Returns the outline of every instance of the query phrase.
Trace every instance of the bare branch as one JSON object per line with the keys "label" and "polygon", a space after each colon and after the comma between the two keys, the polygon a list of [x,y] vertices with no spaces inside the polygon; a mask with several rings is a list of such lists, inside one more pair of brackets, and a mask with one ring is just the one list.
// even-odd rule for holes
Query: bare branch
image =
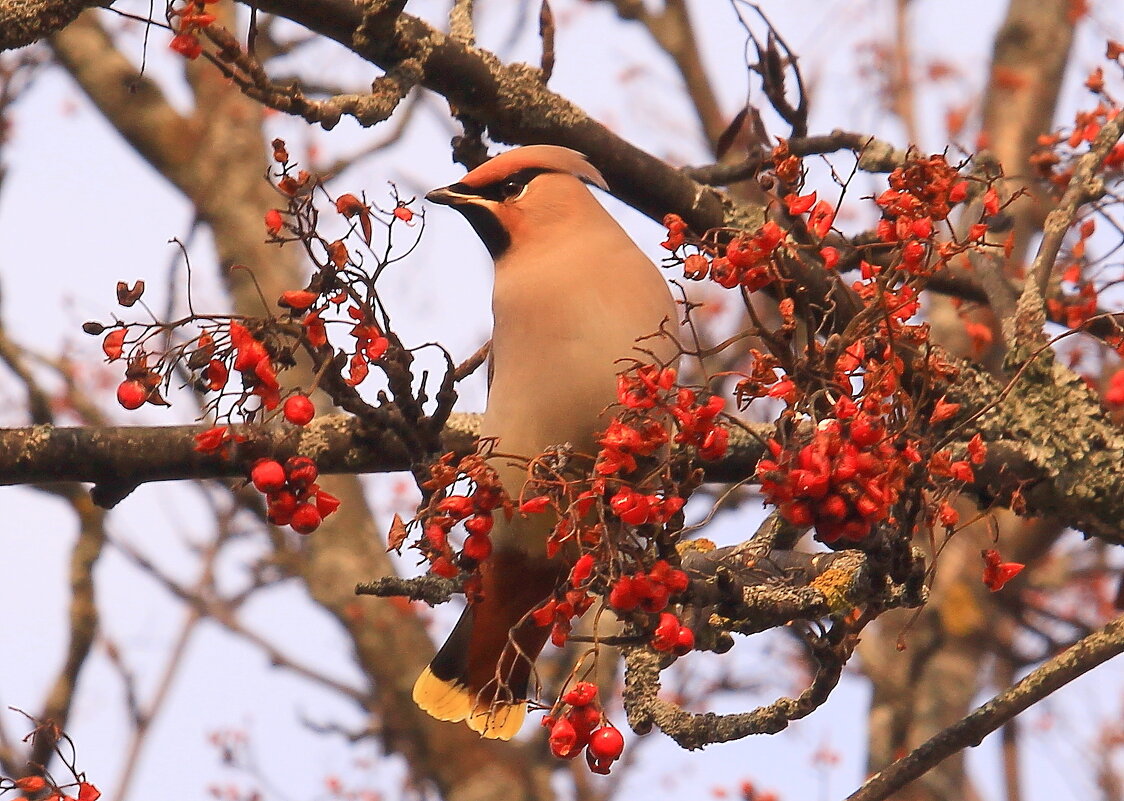
{"label": "bare branch", "polygon": [[848,797],[846,801],[881,801],[919,777],[939,762],[964,748],[979,745],[986,736],[1037,702],[1106,661],[1124,652],[1124,616],[1111,622],[1098,632],[1086,637],[1033,671],[1011,688],[995,697],[959,722],[947,728],[910,753],[871,778],[857,791]]}

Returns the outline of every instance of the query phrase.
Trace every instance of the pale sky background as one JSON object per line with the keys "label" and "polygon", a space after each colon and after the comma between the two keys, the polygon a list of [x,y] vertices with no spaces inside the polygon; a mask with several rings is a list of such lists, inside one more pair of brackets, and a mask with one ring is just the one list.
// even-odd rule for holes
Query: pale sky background
{"label": "pale sky background", "polygon": [[[3,154],[8,172],[0,198],[0,312],[11,336],[45,354],[68,353],[101,383],[106,409],[122,424],[166,424],[191,420],[191,404],[127,413],[110,403],[121,367],[102,365],[99,341],[80,332],[84,319],[111,319],[116,280],[146,279],[151,308],[164,309],[169,283],[184,309],[182,262],[168,240],[189,234],[190,211],[172,190],[119,139],[61,70],[49,69],[14,109],[12,137]],[[210,784],[253,788],[256,780],[222,767],[207,737],[216,730],[245,730],[269,800],[325,798],[324,777],[339,774],[348,786],[398,797],[403,770],[396,759],[379,757],[374,746],[310,732],[302,720],[359,730],[365,723],[351,703],[267,664],[261,652],[206,622],[197,630],[149,740],[129,801],[161,792],[183,799],[205,798]],[[734,797],[743,778],[790,799],[841,799],[862,783],[867,685],[847,677],[824,708],[779,736],[753,738],[687,755],[661,735],[626,738],[637,761],[621,789],[621,799],[691,797],[724,787]],[[557,64],[551,86],[643,148],[679,163],[704,163],[705,150],[673,68],[637,25],[620,25],[606,5],[556,0]],[[76,522],[66,507],[38,492],[2,487],[0,496],[9,524],[0,533],[7,579],[0,583],[0,705],[36,711],[62,657],[66,564]],[[761,4],[800,57],[813,94],[812,134],[845,126],[905,144],[901,127],[881,110],[857,72],[864,44],[888,37],[892,18],[888,0],[774,0]],[[382,287],[406,343],[440,340],[462,359],[488,338],[490,263],[462,218],[446,209],[430,208],[424,241],[412,257],[388,273]],[[1086,750],[1097,735],[1096,721],[1120,717],[1122,667],[1111,663],[1025,716],[1025,801],[1093,797]],[[945,146],[942,118],[947,103],[981,91],[992,38],[1006,4],[1000,0],[914,0],[911,26],[919,65],[938,57],[962,69],[964,81],[922,94],[923,147],[935,151]],[[111,546],[96,566],[104,633],[120,648],[146,703],[186,612]],[[111,514],[111,537],[132,545],[185,585],[194,581],[199,560],[191,547],[212,537],[211,507],[195,485],[143,485]],[[449,126],[441,99],[429,97],[408,139],[339,176],[331,188],[384,199],[387,180],[409,195],[451,182],[464,172],[448,158]],[[291,583],[257,594],[241,618],[287,654],[356,687],[361,683],[339,630]],[[69,732],[79,746],[79,766],[114,801],[125,735],[121,683],[99,645],[84,670]],[[731,116],[747,97],[742,34],[725,2],[697,0],[692,6],[723,107]],[[743,709],[792,689],[783,639],[765,637],[760,644],[743,642],[720,664],[762,687],[758,697],[716,697],[715,711]],[[477,0],[479,44],[500,50],[505,59],[537,61],[536,3],[510,48],[519,3]],[[1100,0],[1082,31],[1062,107],[1089,106],[1079,81],[1100,60],[1105,37],[1123,38],[1116,0]],[[384,135],[344,121],[330,133],[275,116],[270,131],[287,139],[293,158],[305,162],[309,143],[329,158],[356,151]],[[299,66],[359,91],[378,71],[325,44],[300,57]],[[191,242],[196,308],[218,309],[221,297],[205,231]],[[221,562],[222,586],[237,589],[245,580],[244,562],[264,552],[262,532],[252,526]],[[371,478],[371,498],[384,527],[394,511],[409,511],[402,477]],[[968,756],[987,801],[999,798],[998,750],[992,737]],[[607,204],[657,262],[662,228],[610,198]],[[153,76],[174,75],[180,61],[166,49],[167,34],[153,30],[147,61]],[[754,514],[723,516],[707,533],[716,540],[741,540],[754,528]],[[0,425],[24,424],[22,393],[0,380]],[[408,10],[431,20],[443,20],[446,3],[411,1]],[[705,656],[694,655],[682,661],[700,683],[713,671]],[[462,409],[480,410],[484,391],[479,379],[463,392]],[[0,711],[0,723],[18,739],[25,731],[20,716]],[[814,755],[825,746],[840,756],[839,764],[824,769]],[[141,58],[140,29],[133,25],[128,54]],[[877,188],[878,178],[859,177],[856,189]],[[173,80],[171,93],[182,106],[188,96]],[[121,7],[140,14],[148,4],[126,3]]]}

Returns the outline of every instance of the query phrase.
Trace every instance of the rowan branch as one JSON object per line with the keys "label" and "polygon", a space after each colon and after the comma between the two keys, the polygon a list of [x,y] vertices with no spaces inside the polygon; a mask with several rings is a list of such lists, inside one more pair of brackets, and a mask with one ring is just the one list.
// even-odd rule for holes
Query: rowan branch
{"label": "rowan branch", "polygon": [[1124,113],[1118,112],[1115,117],[1105,123],[1090,146],[1089,151],[1079,158],[1065,192],[1056,207],[1047,215],[1043,231],[1043,237],[1031,268],[1024,292],[1036,291],[1039,299],[1044,299],[1047,294],[1050,277],[1064,238],[1076,219],[1080,207],[1089,200],[1103,196],[1104,184],[1098,173],[1107,155],[1124,134]]}
{"label": "rowan branch", "polygon": [[55,33],[73,22],[85,9],[108,4],[106,0],[8,0],[0,3],[0,52],[26,46]]}
{"label": "rowan branch", "polygon": [[846,801],[881,801],[924,774],[934,766],[962,749],[980,744],[986,736],[1031,706],[1099,665],[1124,652],[1124,616],[1111,622],[1099,631],[1084,638],[1031,673],[1012,687],[996,696],[969,715],[941,732],[867,781],[859,790],[849,796]]}
{"label": "rowan branch", "polygon": [[720,715],[713,713],[692,714],[672,702],[659,698],[661,670],[666,667],[665,656],[645,647],[627,647],[623,649],[626,668],[623,698],[630,726],[639,734],[646,734],[655,725],[684,749],[693,750],[714,743],[727,742],[756,734],[772,734],[782,731],[792,722],[807,716],[824,703],[837,684],[857,639],[845,624],[836,621],[822,636],[807,635],[805,639],[817,663],[817,671],[809,686],[795,698],[784,697],[749,712]]}

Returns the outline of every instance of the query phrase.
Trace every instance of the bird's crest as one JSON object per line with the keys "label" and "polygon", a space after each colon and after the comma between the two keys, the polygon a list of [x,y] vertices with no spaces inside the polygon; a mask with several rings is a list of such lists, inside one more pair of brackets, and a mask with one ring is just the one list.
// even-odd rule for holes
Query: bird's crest
{"label": "bird's crest", "polygon": [[492,184],[522,170],[536,168],[571,174],[579,179],[607,191],[608,185],[599,171],[578,151],[556,145],[528,145],[499,154],[468,173],[460,180],[463,185],[475,188]]}

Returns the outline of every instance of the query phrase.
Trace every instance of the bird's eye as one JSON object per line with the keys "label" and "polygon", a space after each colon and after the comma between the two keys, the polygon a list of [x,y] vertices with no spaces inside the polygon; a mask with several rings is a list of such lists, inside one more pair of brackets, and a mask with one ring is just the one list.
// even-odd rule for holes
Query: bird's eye
{"label": "bird's eye", "polygon": [[524,182],[515,179],[511,179],[500,185],[500,194],[504,200],[509,200],[518,196],[522,193],[526,186]]}

